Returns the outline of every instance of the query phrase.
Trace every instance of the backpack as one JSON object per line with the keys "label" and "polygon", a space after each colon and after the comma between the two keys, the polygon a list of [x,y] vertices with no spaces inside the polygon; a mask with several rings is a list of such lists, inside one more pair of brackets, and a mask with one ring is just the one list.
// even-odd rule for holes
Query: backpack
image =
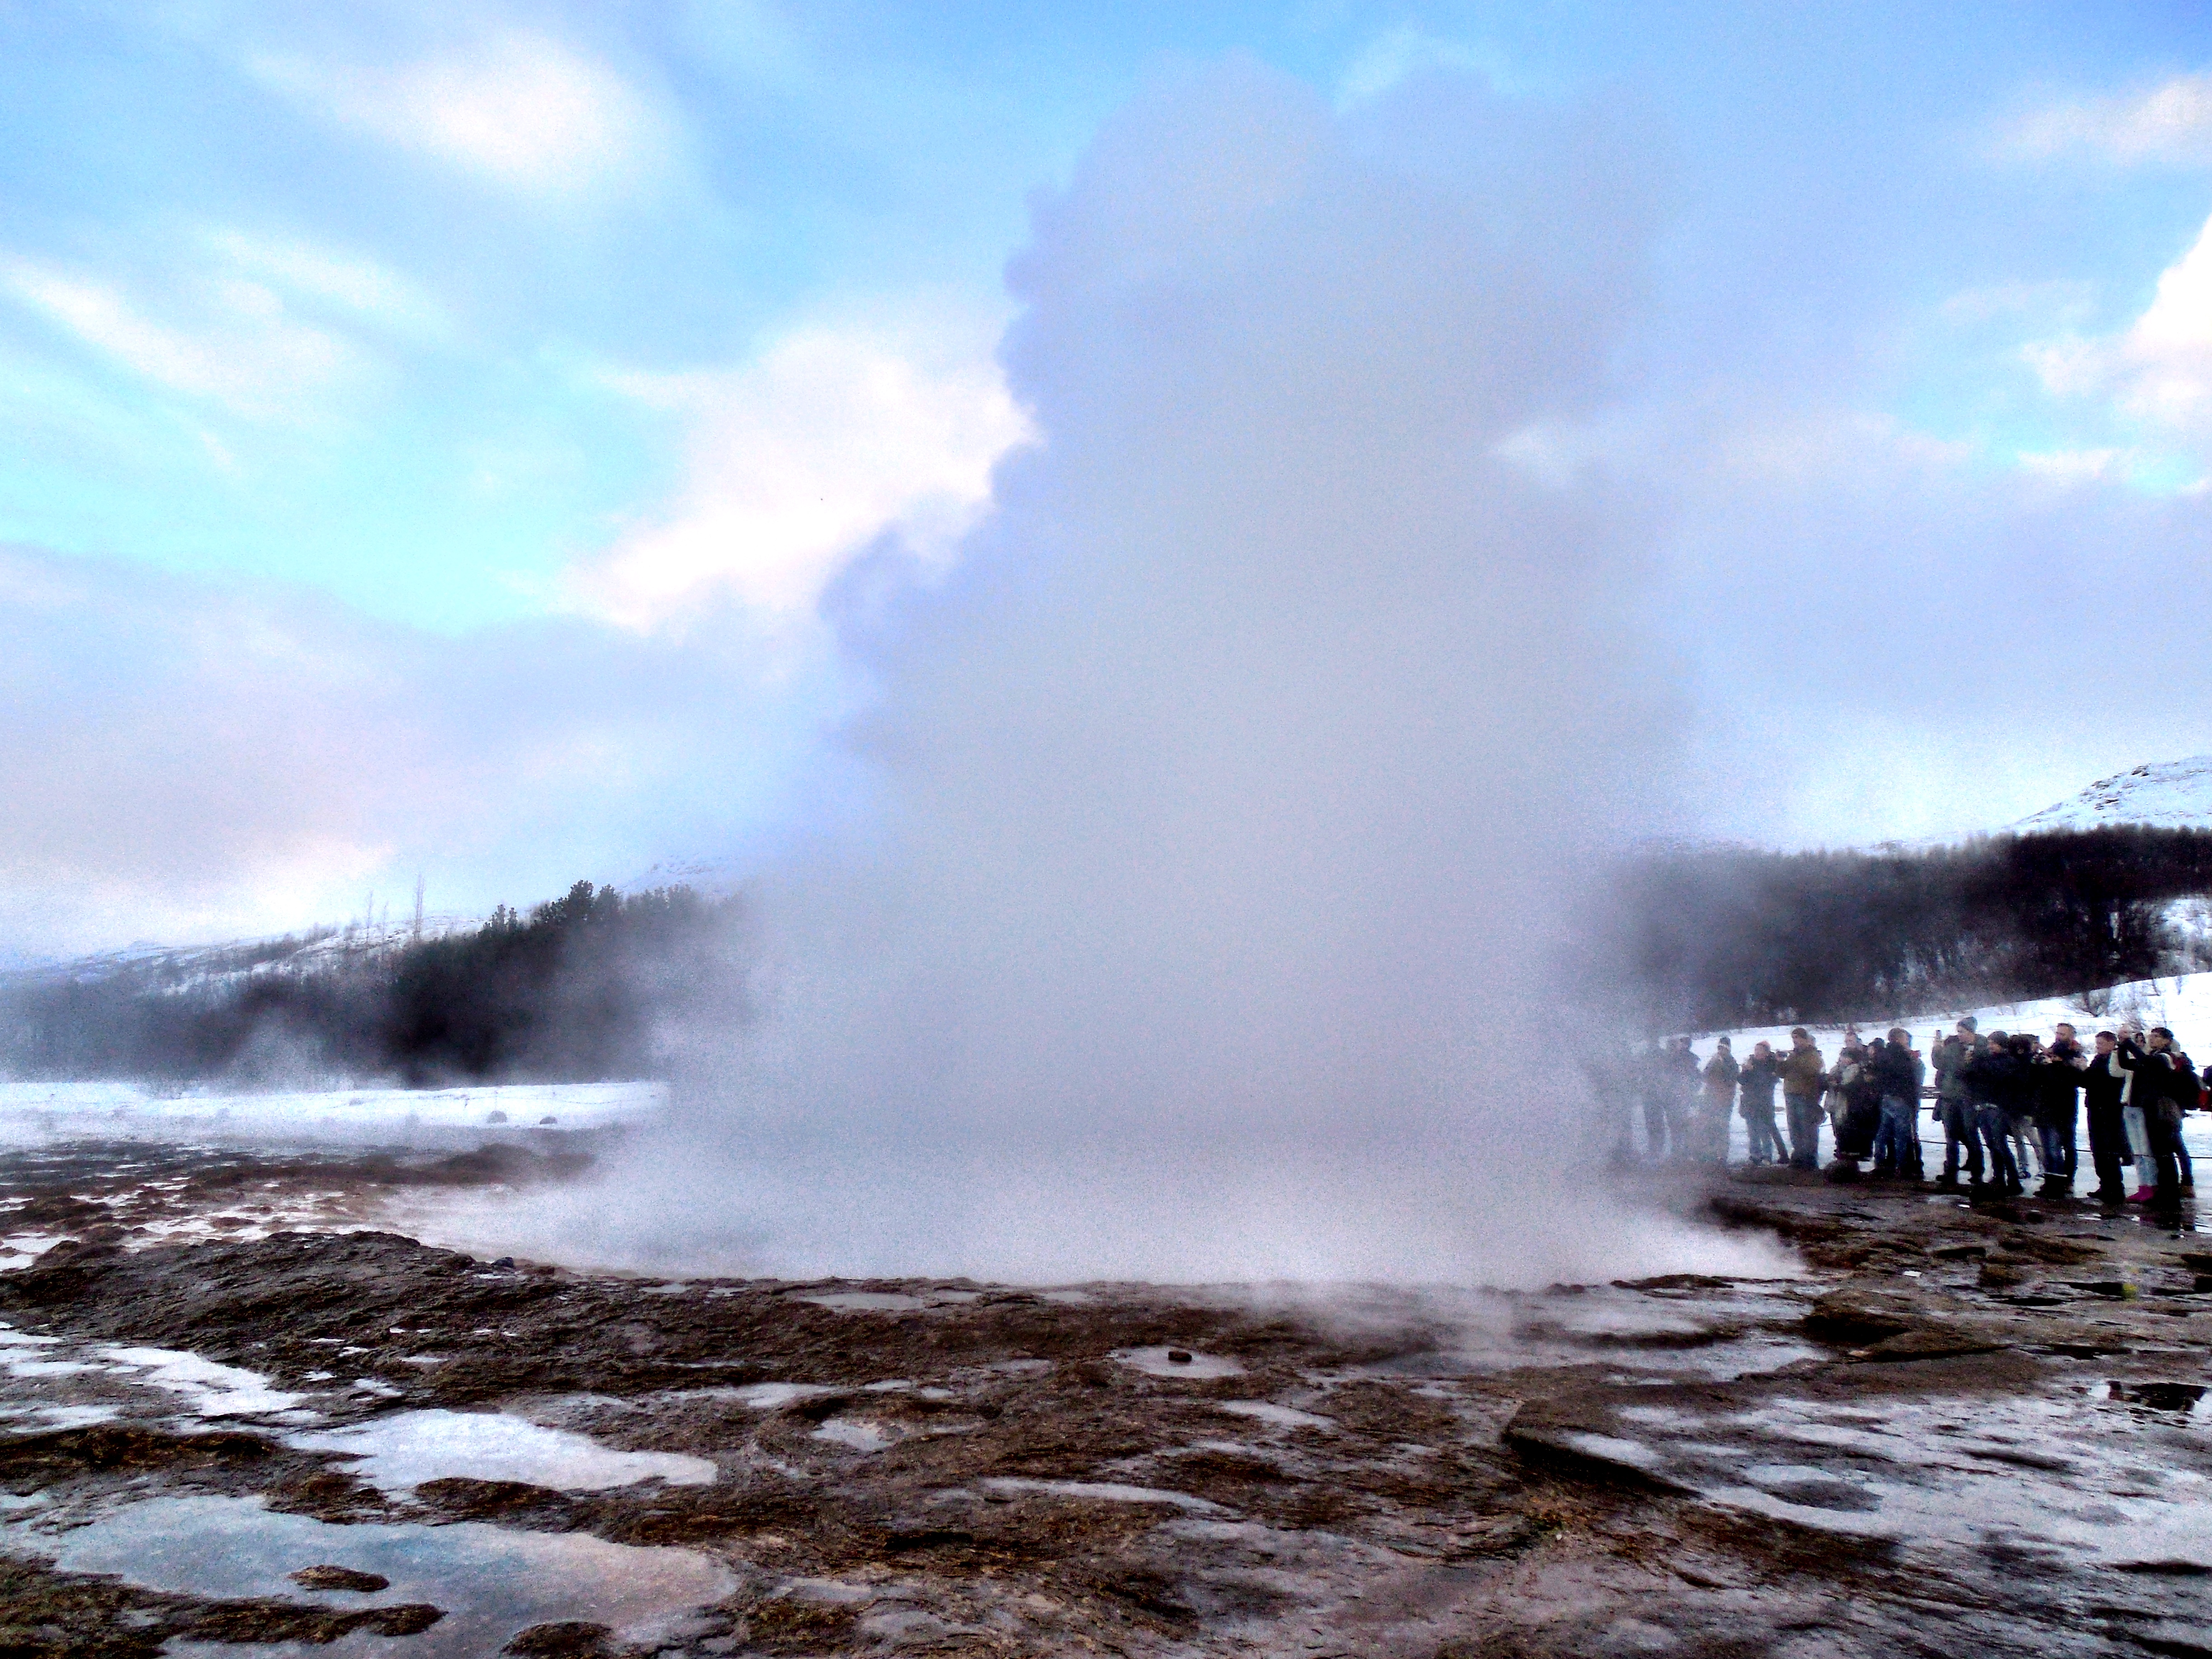
{"label": "backpack", "polygon": [[2175,1048],[2174,1054],[2177,1071],[2175,1092],[2184,1111],[2203,1109],[2207,1104],[2206,1087],[2203,1078],[2186,1053]]}

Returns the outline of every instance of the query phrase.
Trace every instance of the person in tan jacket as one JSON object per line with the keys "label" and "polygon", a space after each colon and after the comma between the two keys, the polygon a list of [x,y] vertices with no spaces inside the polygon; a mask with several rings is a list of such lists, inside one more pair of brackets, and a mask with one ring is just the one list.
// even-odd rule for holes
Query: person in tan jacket
{"label": "person in tan jacket", "polygon": [[1790,1164],[1800,1169],[1818,1170],[1818,1137],[1822,1117],[1820,1102],[1826,1079],[1823,1057],[1806,1029],[1799,1026],[1790,1032],[1791,1049],[1781,1059],[1782,1085],[1790,1140]]}

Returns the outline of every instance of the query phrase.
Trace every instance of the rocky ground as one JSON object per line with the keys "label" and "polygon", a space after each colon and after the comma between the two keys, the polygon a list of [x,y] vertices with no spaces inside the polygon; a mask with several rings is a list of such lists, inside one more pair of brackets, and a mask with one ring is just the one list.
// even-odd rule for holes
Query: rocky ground
{"label": "rocky ground", "polygon": [[1045,1292],[955,1282],[652,1281],[467,1258],[372,1228],[378,1195],[411,1186],[562,1178],[568,1166],[520,1149],[457,1160],[294,1156],[84,1148],[0,1159],[0,1224],[22,1263],[0,1280],[0,1655],[236,1653],[1283,1654],[1472,1659],[1472,1656],[2212,1654],[2211,1245],[2070,1202],[1976,1209],[1919,1188],[1684,1178],[1638,1196],[1790,1240],[1807,1275],[1759,1284],[1688,1277],[1524,1293],[1369,1291],[1291,1294],[1097,1285]]}

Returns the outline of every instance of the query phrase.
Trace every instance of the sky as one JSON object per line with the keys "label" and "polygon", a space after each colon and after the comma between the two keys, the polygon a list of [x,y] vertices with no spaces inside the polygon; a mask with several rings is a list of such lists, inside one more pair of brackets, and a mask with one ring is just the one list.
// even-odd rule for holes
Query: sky
{"label": "sky", "polygon": [[[1389,153],[1391,176],[1451,185],[1517,257],[1480,265],[1536,348],[1559,317],[1583,351],[1503,434],[1476,421],[1458,436],[1607,542],[1609,592],[1640,629],[1634,702],[1668,709],[1632,829],[1796,847],[1961,834],[2002,824],[2125,766],[2204,752],[2212,655],[2201,647],[2212,503],[2212,65],[2189,5],[1103,4],[0,4],[0,957],[276,932],[412,902],[465,914],[703,859],[742,874],[878,832],[896,808],[872,730],[904,686],[902,608],[981,569],[1049,571],[1054,526],[1006,506],[1024,465],[1109,442],[1073,363],[1151,359],[1177,325],[1085,312],[1053,353],[1021,352],[1057,313],[1040,263],[1124,271],[1224,235],[1279,152],[1218,125],[1200,149],[1158,137],[1160,110],[1218,113],[1254,76],[1304,111],[1285,126]],[[1182,218],[1073,211],[1142,143],[1177,157]],[[1217,593],[1163,582],[1192,612],[1176,647],[1234,675],[1255,673]],[[1484,394],[1443,350],[1392,359],[1409,409]],[[1255,359],[1237,421],[1330,418]],[[1343,246],[1336,270],[1425,270],[1419,220],[1390,221],[1391,248]],[[1374,632],[1345,641],[1383,663],[1398,647]]]}

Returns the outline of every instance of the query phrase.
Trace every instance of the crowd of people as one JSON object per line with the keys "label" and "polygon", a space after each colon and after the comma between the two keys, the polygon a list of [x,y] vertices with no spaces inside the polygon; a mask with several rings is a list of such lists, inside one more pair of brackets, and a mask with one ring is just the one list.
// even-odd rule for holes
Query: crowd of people
{"label": "crowd of people", "polygon": [[2206,1104],[2212,1065],[2201,1074],[2166,1028],[2125,1024],[2082,1043],[2073,1024],[2060,1023],[2048,1042],[2029,1032],[1982,1031],[1972,1016],[1933,1036],[1924,1054],[1902,1026],[1869,1040],[1850,1027],[1832,1064],[1804,1027],[1793,1030],[1784,1052],[1760,1040],[1740,1060],[1725,1035],[1701,1065],[1686,1036],[1652,1045],[1638,1062],[1645,1157],[1660,1161],[1727,1162],[1732,1118],[1744,1121],[1748,1163],[1820,1169],[1822,1129],[1832,1138],[1832,1176],[1902,1179],[1928,1178],[1918,1122],[1923,1104],[1942,1126],[1946,1155],[1935,1186],[2001,1197],[2018,1196],[2034,1178],[2042,1197],[2072,1194],[2083,1116],[2097,1200],[2111,1207],[2138,1202],[2171,1213],[2193,1189],[2193,1170],[2181,1131],[2185,1115]]}

